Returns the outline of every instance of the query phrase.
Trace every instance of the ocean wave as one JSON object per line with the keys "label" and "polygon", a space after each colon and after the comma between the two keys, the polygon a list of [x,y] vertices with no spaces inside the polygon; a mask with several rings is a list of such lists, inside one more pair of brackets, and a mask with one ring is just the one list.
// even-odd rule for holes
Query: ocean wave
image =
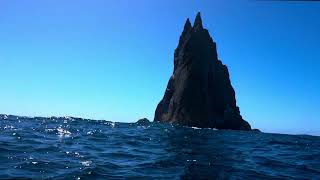
{"label": "ocean wave", "polygon": [[0,121],[1,134],[0,139],[0,179],[15,179],[19,178],[42,179],[120,179],[133,178],[152,179],[156,178],[169,179],[190,179],[194,178],[217,179],[272,179],[276,178],[293,179],[314,179],[320,176],[320,138],[315,136],[299,135],[287,135],[208,129],[209,128],[182,127],[168,124],[152,123],[145,125],[141,125],[133,123],[115,123],[101,120],[97,121],[68,117],[18,117],[0,115]]}

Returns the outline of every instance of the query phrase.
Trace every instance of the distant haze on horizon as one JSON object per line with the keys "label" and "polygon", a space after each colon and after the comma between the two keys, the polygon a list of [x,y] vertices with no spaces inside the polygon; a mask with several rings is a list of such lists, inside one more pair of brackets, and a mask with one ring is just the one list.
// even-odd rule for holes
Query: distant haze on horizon
{"label": "distant haze on horizon", "polygon": [[201,12],[204,26],[217,44],[219,58],[228,66],[232,84],[236,92],[236,99],[242,115],[252,126],[266,132],[320,135],[320,44],[320,3],[298,2],[268,2],[240,0],[230,3],[223,1],[174,1],[124,0],[112,1],[98,0],[40,1],[1,0],[0,5],[0,114],[8,114],[34,116],[70,116],[126,122],[132,122],[144,117],[153,120],[155,108],[163,96],[169,78],[173,70],[173,55],[185,22],[188,17],[193,21],[197,11]]}

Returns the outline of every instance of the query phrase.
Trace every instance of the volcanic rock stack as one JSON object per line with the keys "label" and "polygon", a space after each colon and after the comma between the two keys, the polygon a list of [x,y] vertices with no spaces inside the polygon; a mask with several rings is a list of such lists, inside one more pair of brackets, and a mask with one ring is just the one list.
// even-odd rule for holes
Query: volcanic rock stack
{"label": "volcanic rock stack", "polygon": [[230,82],[228,69],[218,58],[217,53],[216,44],[212,39],[207,29],[203,28],[202,21],[200,14],[198,12],[193,27],[188,18],[184,26],[184,29],[180,37],[179,43],[174,53],[174,67],[173,74],[169,81],[163,98],[158,105],[155,112],[154,121],[174,123],[187,126],[206,128],[228,129],[239,130],[251,130],[249,123],[244,120],[240,114],[239,107],[236,106],[235,92]]}

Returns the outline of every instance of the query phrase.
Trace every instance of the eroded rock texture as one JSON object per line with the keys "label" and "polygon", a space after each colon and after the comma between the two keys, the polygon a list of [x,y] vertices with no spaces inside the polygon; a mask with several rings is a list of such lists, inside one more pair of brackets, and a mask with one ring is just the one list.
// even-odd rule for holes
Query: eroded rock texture
{"label": "eroded rock texture", "polygon": [[239,109],[236,104],[235,92],[230,82],[228,68],[219,60],[217,55],[216,44],[210,36],[208,30],[203,28],[200,12],[198,13],[195,20],[193,28],[188,18],[185,24],[184,29],[180,38],[178,46],[174,53],[174,71],[169,81],[163,98],[158,105],[155,112],[155,121],[175,123],[182,125],[200,127],[207,127],[220,129],[251,130],[249,123],[242,119]]}

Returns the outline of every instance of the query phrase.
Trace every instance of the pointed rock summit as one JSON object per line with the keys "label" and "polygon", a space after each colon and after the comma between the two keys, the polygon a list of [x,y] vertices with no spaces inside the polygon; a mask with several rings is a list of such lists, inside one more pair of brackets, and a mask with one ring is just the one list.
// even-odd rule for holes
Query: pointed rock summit
{"label": "pointed rock summit", "polygon": [[200,12],[198,12],[195,19],[194,25],[194,29],[203,29],[202,21]]}
{"label": "pointed rock summit", "polygon": [[180,37],[179,43],[174,53],[174,69],[173,74],[169,80],[164,96],[158,105],[155,112],[154,121],[174,123],[182,125],[195,127],[224,129],[245,130],[251,130],[249,123],[244,120],[240,114],[239,108],[236,106],[235,92],[231,84],[227,67],[218,59],[216,45],[209,34],[208,30],[203,28],[202,20],[199,12],[195,20],[193,28],[188,18],[185,24],[184,29]]}
{"label": "pointed rock summit", "polygon": [[184,31],[182,32],[187,32],[191,30],[192,28],[191,22],[190,22],[189,18],[188,18],[184,26]]}

